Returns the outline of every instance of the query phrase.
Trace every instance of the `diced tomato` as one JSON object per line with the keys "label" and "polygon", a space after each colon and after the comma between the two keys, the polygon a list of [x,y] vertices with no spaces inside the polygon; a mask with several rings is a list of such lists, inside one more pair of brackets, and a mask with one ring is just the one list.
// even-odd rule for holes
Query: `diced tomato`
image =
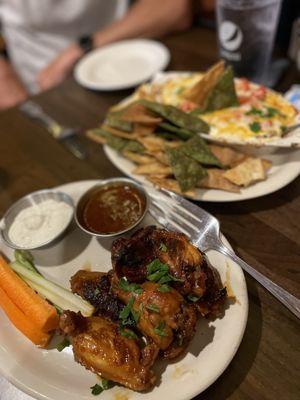
{"label": "diced tomato", "polygon": [[238,96],[238,100],[240,104],[244,104],[249,102],[250,98],[249,96]]}
{"label": "diced tomato", "polygon": [[186,100],[182,102],[180,106],[181,110],[185,112],[190,112],[194,110],[196,107],[197,109],[197,104],[194,103],[187,100]]}
{"label": "diced tomato", "polygon": [[250,84],[249,80],[248,80],[245,78],[240,78],[239,81],[239,85],[241,90],[248,91],[250,88]]}
{"label": "diced tomato", "polygon": [[266,94],[266,88],[263,86],[261,86],[253,92],[253,96],[257,98],[258,99],[264,99],[264,98]]}

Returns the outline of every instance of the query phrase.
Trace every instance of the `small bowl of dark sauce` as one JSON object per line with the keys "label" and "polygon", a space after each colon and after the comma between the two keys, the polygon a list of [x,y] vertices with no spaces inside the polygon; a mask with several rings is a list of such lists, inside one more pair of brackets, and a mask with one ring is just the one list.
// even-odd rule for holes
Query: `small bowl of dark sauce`
{"label": "small bowl of dark sauce", "polygon": [[112,178],[100,182],[85,192],[79,200],[76,207],[75,218],[77,225],[84,231],[89,234],[99,237],[113,237],[129,231],[135,227],[142,221],[146,214],[148,209],[148,198],[146,192],[142,186],[131,179],[123,178]]}

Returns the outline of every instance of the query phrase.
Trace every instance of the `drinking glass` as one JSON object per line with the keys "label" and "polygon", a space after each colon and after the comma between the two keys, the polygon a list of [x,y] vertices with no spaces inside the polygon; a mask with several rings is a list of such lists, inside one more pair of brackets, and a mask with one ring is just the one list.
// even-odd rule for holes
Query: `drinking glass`
{"label": "drinking glass", "polygon": [[217,5],[217,15],[218,37],[220,57],[233,66],[235,73],[239,76],[244,76],[251,80],[262,84],[266,79],[267,70],[269,66],[271,57],[281,3],[281,0],[218,0]]}

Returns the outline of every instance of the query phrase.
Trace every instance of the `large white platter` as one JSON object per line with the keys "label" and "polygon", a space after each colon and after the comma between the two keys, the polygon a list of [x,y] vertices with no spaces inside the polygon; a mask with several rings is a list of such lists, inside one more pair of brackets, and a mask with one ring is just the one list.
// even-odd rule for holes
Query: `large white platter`
{"label": "large white platter", "polygon": [[[187,400],[201,392],[214,382],[230,363],[240,344],[246,325],[248,310],[248,299],[244,275],[240,267],[216,252],[208,252],[208,259],[219,270],[223,283],[229,275],[233,291],[237,298],[237,302],[227,305],[223,318],[213,321],[201,320],[194,338],[185,356],[176,362],[159,364],[158,368],[162,376],[157,385],[152,391],[142,394],[133,392],[128,389],[117,386],[101,394],[101,399],[159,400],[164,399]],[[99,381],[97,377],[74,361],[71,348],[66,348],[60,354],[55,348],[43,350],[36,347],[14,328],[0,309],[0,373],[16,386],[28,394],[42,400],[82,400],[95,398],[90,392],[90,387]],[[44,275],[67,287],[71,276],[84,265],[90,264],[94,270],[107,271],[111,268],[110,253],[111,240],[101,241],[86,235],[74,226],[59,243],[49,248],[33,252],[37,264]],[[67,192],[76,202],[82,193],[98,181],[82,181],[60,186],[59,190]],[[1,243],[1,251],[12,259],[13,252]],[[154,224],[149,216],[144,224]]]}
{"label": "large white platter", "polygon": [[[289,149],[264,147],[259,149],[254,149],[254,154],[272,161],[272,166],[265,181],[259,182],[247,188],[242,189],[240,193],[232,193],[221,190],[209,189],[196,189],[196,193],[195,200],[213,202],[228,202],[244,200],[255,198],[269,194],[278,190],[290,183],[300,174],[300,149]],[[125,174],[143,183],[151,184],[144,176],[133,174],[135,164],[121,155],[121,154],[105,145],[104,150],[111,162],[121,171]]]}
{"label": "large white platter", "polygon": [[107,91],[124,89],[136,86],[152,77],[156,73],[164,69],[168,64],[170,60],[170,53],[166,46],[159,42],[146,39],[135,39],[133,40],[126,40],[114,43],[95,50],[89,53],[79,61],[75,68],[74,75],[77,82],[85,87],[90,89]]}

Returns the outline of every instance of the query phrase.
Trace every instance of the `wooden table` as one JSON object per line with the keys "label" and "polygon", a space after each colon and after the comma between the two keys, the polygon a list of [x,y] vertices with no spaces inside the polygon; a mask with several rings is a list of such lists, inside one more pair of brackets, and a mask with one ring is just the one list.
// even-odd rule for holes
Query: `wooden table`
{"label": "wooden table", "polygon": [[[300,362],[300,325],[298,320],[258,284],[246,275],[250,302],[248,323],[242,343],[235,357],[223,375],[207,390],[196,398],[200,400],[221,400],[225,399],[248,400],[270,399],[295,400],[300,398],[299,366]],[[300,176],[295,181],[276,193],[253,200],[225,204],[204,203],[201,205],[221,220],[223,231],[239,255],[260,271],[295,295],[300,296],[299,274],[300,270]],[[77,180],[112,177],[122,175],[105,156],[101,147],[89,141],[82,135],[82,142],[86,145],[88,152],[88,161],[79,161],[60,144],[50,137],[46,131],[25,117],[16,108],[0,113],[0,211],[2,216],[9,205],[21,196],[32,191]],[[73,79],[69,79],[60,86],[35,98],[53,117],[68,125],[79,126],[84,130],[97,125],[103,118],[109,106],[117,102],[131,92],[127,91],[108,93],[97,93],[86,90],[78,86]],[[192,70],[205,69],[218,59],[214,32],[198,28],[183,34],[174,35],[163,40],[173,54],[170,69],[181,70]],[[293,70],[282,81],[279,88],[285,91],[298,76]]]}

